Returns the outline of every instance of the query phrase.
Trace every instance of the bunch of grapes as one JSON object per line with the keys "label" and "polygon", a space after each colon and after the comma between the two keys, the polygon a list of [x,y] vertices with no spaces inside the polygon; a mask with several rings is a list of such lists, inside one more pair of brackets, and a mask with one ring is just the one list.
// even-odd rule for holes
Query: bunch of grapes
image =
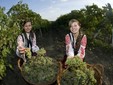
{"label": "bunch of grapes", "polygon": [[94,77],[94,71],[91,69],[87,69],[86,63],[82,61],[79,57],[73,57],[75,58],[67,59],[66,63],[68,66],[66,70],[64,72],[62,76],[61,83],[61,85],[95,85],[96,83],[96,79]]}
{"label": "bunch of grapes", "polygon": [[32,56],[32,54],[30,48],[26,48],[25,50],[25,54],[30,60]]}
{"label": "bunch of grapes", "polygon": [[45,84],[49,84],[54,81],[56,80],[58,71],[59,70],[58,66],[58,62],[55,60],[47,56],[44,56],[44,55],[46,51],[43,50],[45,49],[41,49],[40,51],[39,49],[39,52],[37,56],[30,57],[32,58],[30,59],[25,63],[23,64],[22,69],[22,74],[24,78],[28,81],[33,84],[41,84],[43,85],[45,82]]}
{"label": "bunch of grapes", "polygon": [[37,56],[44,56],[46,54],[46,50],[44,48],[40,48],[42,49],[38,50],[37,54],[39,55]]}

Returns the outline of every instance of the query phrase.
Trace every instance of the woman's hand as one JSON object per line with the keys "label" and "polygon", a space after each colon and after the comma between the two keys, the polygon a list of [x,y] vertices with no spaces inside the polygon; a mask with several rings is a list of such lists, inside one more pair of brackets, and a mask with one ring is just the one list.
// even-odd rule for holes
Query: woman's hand
{"label": "woman's hand", "polygon": [[69,56],[66,58],[74,58],[74,56]]}
{"label": "woman's hand", "polygon": [[19,52],[24,54],[25,52],[25,48],[21,46],[18,47]]}

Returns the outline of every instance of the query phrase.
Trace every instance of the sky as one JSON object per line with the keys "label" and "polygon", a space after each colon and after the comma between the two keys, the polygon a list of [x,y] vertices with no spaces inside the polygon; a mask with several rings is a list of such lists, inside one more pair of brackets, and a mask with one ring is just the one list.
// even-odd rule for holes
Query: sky
{"label": "sky", "polygon": [[[21,0],[24,2],[22,3],[27,3],[29,7],[29,9],[30,9],[39,14],[40,14],[43,19],[48,19],[46,20],[54,21],[59,17],[62,15],[69,13],[73,10],[79,10],[83,8],[85,8],[85,6],[89,5],[93,5],[93,3],[97,5],[98,7],[102,8],[102,6],[106,6],[108,2],[109,3],[110,3],[112,7],[113,5],[113,0]],[[1,7],[5,7],[6,9],[5,11],[7,12],[12,6],[17,4],[20,0],[0,0],[0,5]]]}

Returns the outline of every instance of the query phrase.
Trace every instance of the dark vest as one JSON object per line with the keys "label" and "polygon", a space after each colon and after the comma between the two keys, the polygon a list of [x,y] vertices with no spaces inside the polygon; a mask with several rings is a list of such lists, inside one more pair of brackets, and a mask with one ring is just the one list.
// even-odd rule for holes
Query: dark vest
{"label": "dark vest", "polygon": [[83,34],[80,32],[76,41],[75,43],[74,37],[72,33],[69,33],[70,38],[72,46],[72,47],[74,50],[74,55],[77,55],[78,53],[78,51],[80,47],[82,38],[83,38],[84,34]]}
{"label": "dark vest", "polygon": [[29,35],[29,39],[28,39],[26,34],[24,33],[21,34],[22,38],[23,42],[24,42],[24,46],[28,48],[32,48],[32,42],[33,38]]}

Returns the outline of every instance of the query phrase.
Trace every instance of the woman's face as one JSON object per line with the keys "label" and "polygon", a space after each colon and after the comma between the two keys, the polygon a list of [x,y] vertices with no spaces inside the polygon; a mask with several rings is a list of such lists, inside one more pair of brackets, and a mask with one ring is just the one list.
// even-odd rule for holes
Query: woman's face
{"label": "woman's face", "polygon": [[79,22],[73,22],[71,25],[70,30],[72,33],[76,33],[79,32],[80,26],[78,23]]}
{"label": "woman's face", "polygon": [[32,27],[31,22],[26,22],[24,26],[24,28],[25,32],[29,33],[31,31]]}

